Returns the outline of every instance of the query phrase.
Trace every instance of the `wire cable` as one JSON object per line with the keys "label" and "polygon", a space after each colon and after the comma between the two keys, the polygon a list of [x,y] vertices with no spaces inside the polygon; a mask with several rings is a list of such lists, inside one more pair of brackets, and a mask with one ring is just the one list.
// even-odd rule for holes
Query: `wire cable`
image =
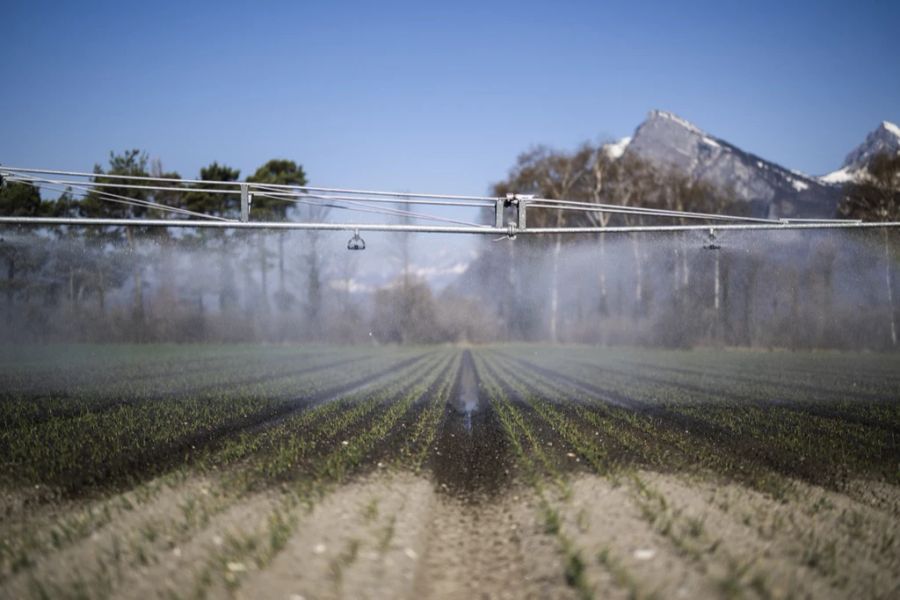
{"label": "wire cable", "polygon": [[63,186],[61,182],[40,178],[32,178],[26,179],[16,178],[10,180],[32,185],[37,188],[55,186],[57,191],[63,192],[67,189],[75,189],[80,191],[86,198],[88,194],[95,194],[103,200],[114,203],[138,207],[154,209],[183,215],[200,217],[205,220],[232,221],[231,219],[171,206],[151,201],[124,196],[100,190],[92,190],[82,185],[67,183]]}
{"label": "wire cable", "polygon": [[645,210],[631,210],[627,207],[600,207],[590,208],[586,207],[549,204],[541,202],[527,203],[528,208],[543,208],[557,210],[619,214],[648,217],[667,218],[677,218],[724,221],[742,221],[766,223],[775,223],[779,221],[763,219],[699,213],[685,213],[671,214],[666,211],[658,211],[651,209]]}
{"label": "wire cable", "polygon": [[[90,190],[91,187],[108,187],[133,189],[149,191],[185,192],[198,192],[234,195],[234,190],[208,190],[193,188],[179,188],[160,186],[142,186],[136,185],[77,182],[69,180],[57,180],[33,176],[26,177],[20,174],[13,174],[7,179],[25,183],[62,186],[94,193],[106,200],[116,203],[167,210],[181,214],[226,221],[233,220],[177,207],[173,207],[150,201],[127,197],[100,190]],[[357,210],[361,212],[397,216],[406,216],[411,218],[438,221],[477,227],[486,227],[487,225],[397,209],[373,208],[366,210]],[[361,206],[369,206],[363,202],[390,202],[381,198],[362,201],[344,197],[323,196],[312,194],[296,194],[301,197],[328,200],[337,200]],[[294,194],[278,194],[279,198],[270,194],[257,193],[253,195],[282,201],[295,202],[299,201]],[[348,210],[356,210],[351,207],[313,202],[304,202],[305,205],[326,206]],[[258,186],[264,188],[268,186]]]}
{"label": "wire cable", "polygon": [[264,190],[271,194],[284,196],[299,197],[325,198],[335,200],[363,200],[374,203],[431,205],[438,206],[480,208],[492,208],[496,207],[496,201],[491,202],[471,203],[448,202],[439,200],[417,199],[404,198],[392,199],[381,197],[371,197],[364,194],[349,196],[312,193],[303,190],[314,189],[297,185],[293,191],[279,191],[284,188],[277,188],[268,184],[255,184],[254,188]]}
{"label": "wire cable", "polygon": [[616,211],[631,214],[650,216],[712,220],[721,220],[763,223],[778,223],[778,220],[729,215],[660,209],[645,207],[615,205],[600,203],[594,203],[538,198],[525,201],[527,206],[531,206],[569,210],[585,210],[589,212],[611,212]]}
{"label": "wire cable", "polygon": [[263,197],[283,202],[296,203],[314,206],[325,206],[332,208],[359,212],[392,216],[402,216],[420,220],[427,220],[450,223],[475,227],[489,227],[489,225],[474,223],[466,221],[419,213],[397,209],[388,209],[380,207],[364,208],[367,206],[361,202],[351,201],[343,201],[363,207],[346,206],[334,204],[327,204],[314,202],[299,198],[291,198],[271,196],[267,194],[257,193],[253,197]]}
{"label": "wire cable", "polygon": [[[92,178],[103,177],[113,179],[126,179],[147,181],[221,185],[240,185],[244,183],[250,186],[263,185],[252,182],[222,182],[205,180],[168,178],[158,177],[69,171],[2,166],[0,171],[32,173]],[[292,190],[298,187],[310,191],[330,193],[347,193],[357,195],[365,195],[395,197],[399,199],[408,198],[427,198],[453,200],[461,200],[487,202],[495,203],[496,197],[456,195],[404,192],[393,192],[349,189],[343,188],[329,188],[305,186],[299,186],[288,184],[263,184],[269,187]]]}
{"label": "wire cable", "polygon": [[19,175],[14,175],[6,179],[11,181],[28,184],[38,188],[45,186],[54,186],[61,187],[63,192],[68,188],[79,190],[86,194],[91,193],[97,194],[103,200],[114,203],[146,208],[150,208],[178,214],[198,217],[205,219],[224,221],[231,221],[231,219],[171,206],[151,201],[133,198],[99,190],[92,190],[85,186],[68,182],[62,182],[33,176],[26,178]]}

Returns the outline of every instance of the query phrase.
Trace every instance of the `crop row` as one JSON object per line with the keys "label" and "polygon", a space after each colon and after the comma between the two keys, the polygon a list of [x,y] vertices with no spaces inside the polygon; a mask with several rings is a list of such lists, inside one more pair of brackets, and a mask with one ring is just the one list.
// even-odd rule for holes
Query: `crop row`
{"label": "crop row", "polygon": [[896,356],[829,353],[808,353],[695,350],[690,352],[641,349],[614,349],[577,346],[567,347],[537,347],[519,345],[503,347],[509,354],[528,359],[537,360],[546,365],[559,362],[580,362],[607,369],[622,369],[630,374],[651,371],[666,376],[676,373],[695,377],[698,381],[705,382],[710,378],[741,379],[753,384],[779,384],[806,390],[812,394],[823,393],[844,394],[851,398],[896,398],[900,392],[900,361]]}
{"label": "crop row", "polygon": [[462,354],[455,352],[446,376],[443,377],[439,385],[429,398],[426,406],[420,413],[417,420],[412,424],[411,429],[401,449],[400,462],[404,462],[414,471],[420,471],[430,452],[434,443],[439,425],[447,413],[447,405],[459,372]]}
{"label": "crop row", "polygon": [[[298,523],[297,519],[290,517],[300,499],[312,501],[349,477],[364,464],[371,464],[378,448],[399,432],[401,443],[408,434],[405,424],[414,422],[410,417],[414,407],[432,397],[452,379],[455,358],[452,353],[440,352],[401,380],[392,378],[389,384],[381,386],[360,397],[348,398],[351,405],[318,419],[315,423],[304,426],[299,415],[279,426],[274,442],[250,456],[247,463],[240,468],[243,477],[255,472],[257,483],[269,485],[274,481],[283,481],[283,488],[290,491],[271,512],[266,527],[248,531],[224,545],[212,555],[206,570],[197,581],[199,594],[220,577],[231,590],[240,586],[241,574],[228,571],[227,564],[254,564],[256,568],[263,568],[278,554]],[[230,480],[227,487],[234,489],[234,480]]]}
{"label": "crop row", "polygon": [[31,380],[38,390],[18,393],[6,391],[0,395],[0,421],[7,429],[23,422],[33,422],[57,416],[63,417],[102,410],[122,404],[150,400],[165,400],[179,395],[214,394],[229,390],[237,385],[246,386],[256,383],[263,383],[270,387],[277,379],[288,378],[310,371],[332,367],[339,371],[346,365],[375,357],[370,353],[348,352],[344,353],[300,354],[277,361],[260,363],[245,361],[235,365],[213,363],[198,371],[182,372],[175,370],[167,376],[153,379],[128,377],[122,374],[109,374],[98,382],[69,388],[65,392],[42,393],[39,380]]}
{"label": "crop row", "polygon": [[388,411],[395,411],[405,400],[424,393],[423,386],[430,386],[441,373],[446,371],[452,355],[442,352],[436,352],[422,360],[409,365],[378,380],[365,388],[299,413],[260,430],[250,430],[229,438],[204,461],[208,464],[222,465],[245,460],[240,469],[234,469],[235,476],[244,480],[243,487],[248,487],[248,480],[257,485],[267,485],[284,479],[292,473],[302,473],[311,463],[305,459],[314,456],[312,467],[319,469],[318,454],[336,445],[349,446],[358,442],[357,435],[349,435],[350,430],[365,429],[365,422]]}
{"label": "crop row", "polygon": [[[675,432],[679,426],[699,440],[706,438],[714,442],[719,454],[725,449],[730,449],[731,463],[737,465],[751,459],[760,465],[790,476],[800,476],[820,483],[837,484],[851,474],[873,476],[891,481],[896,479],[897,446],[893,431],[877,422],[871,425],[838,415],[820,416],[808,410],[799,410],[796,403],[776,404],[768,401],[765,390],[744,389],[736,394],[725,389],[710,392],[700,389],[687,389],[682,385],[611,374],[606,370],[559,362],[543,370],[549,381],[552,374],[581,390],[583,396],[630,408],[635,414],[631,422],[652,418]],[[521,361],[504,354],[506,360],[513,361],[520,372],[528,372],[530,363]],[[878,414],[881,405],[870,408],[870,418]],[[816,409],[816,401],[808,399],[804,405]]]}
{"label": "crop row", "polygon": [[[181,510],[161,521],[148,521],[142,528],[167,530],[178,539],[185,540],[216,515],[257,490],[279,484],[292,492],[281,500],[279,510],[287,510],[300,497],[313,498],[345,478],[363,463],[370,463],[374,448],[395,432],[403,431],[402,443],[421,451],[417,442],[425,443],[434,437],[435,420],[412,419],[412,406],[427,399],[427,408],[421,415],[433,415],[439,405],[442,413],[459,361],[458,352],[439,351],[427,354],[420,360],[383,374],[356,390],[289,415],[277,421],[237,433],[207,447],[184,472],[207,471],[214,484],[199,496],[186,499]],[[0,565],[28,565],[17,557],[56,552],[93,534],[110,522],[113,514],[123,511],[119,501],[54,525],[50,531],[22,533],[13,543],[0,543]],[[402,420],[422,425],[408,428],[399,425]],[[413,462],[420,454],[406,457],[400,457]],[[127,501],[126,512],[133,510]],[[281,529],[288,525],[279,521]]]}
{"label": "crop row", "polygon": [[[560,506],[571,493],[567,483],[552,457],[547,454],[548,443],[545,437],[537,434],[534,420],[526,418],[523,410],[510,397],[509,381],[497,373],[493,364],[483,356],[475,355],[475,362],[479,375],[481,387],[497,414],[516,457],[516,462],[523,471],[525,477],[537,494],[539,517],[543,524],[544,533],[554,537],[562,555],[565,580],[581,598],[592,598],[593,594],[585,575],[586,560],[583,551],[574,544],[569,534],[563,530]],[[592,442],[581,446],[582,455],[590,458],[591,466],[601,472],[607,471],[602,449]],[[578,444],[583,441],[569,436],[572,430],[561,415],[550,412],[542,412],[541,416],[549,422],[555,423],[567,440]],[[552,483],[549,489],[544,482]]]}
{"label": "crop row", "polygon": [[309,403],[353,388],[398,367],[414,363],[426,355],[420,354],[402,361],[396,356],[377,357],[352,370],[339,367],[251,385],[232,385],[226,390],[150,402],[126,403],[108,411],[83,413],[71,418],[56,418],[37,423],[27,423],[15,429],[4,429],[0,437],[4,457],[3,472],[28,479],[67,483],[76,487],[84,483],[147,468],[165,458],[175,459],[216,438],[298,409]]}
{"label": "crop row", "polygon": [[714,376],[687,381],[677,375],[651,376],[639,371],[628,372],[574,361],[563,363],[550,363],[550,367],[590,382],[601,382],[604,388],[619,391],[642,401],[664,405],[691,405],[734,412],[736,407],[762,410],[775,416],[785,415],[785,419],[806,424],[820,424],[827,430],[836,423],[847,428],[853,444],[867,445],[879,437],[882,444],[890,444],[892,432],[900,431],[900,405],[891,401],[857,399],[847,400],[829,393],[812,393],[806,389],[794,386],[750,383],[740,379]]}
{"label": "crop row", "polygon": [[52,391],[76,386],[119,381],[124,378],[148,379],[169,376],[175,373],[197,372],[210,367],[232,368],[244,364],[261,364],[310,355],[349,351],[343,348],[309,346],[297,347],[209,346],[178,346],[156,345],[137,346],[119,345],[52,345],[36,349],[26,346],[21,351],[29,360],[7,355],[0,359],[0,381],[5,389],[15,389],[18,383],[26,385],[26,391]]}
{"label": "crop row", "polygon": [[[657,456],[672,440],[675,448],[684,454],[679,459],[701,456],[708,441],[685,432],[672,438],[676,430],[658,421],[649,413],[603,403],[572,382],[523,368],[521,363],[499,353],[485,352],[480,373],[493,387],[496,395],[507,398],[505,403],[516,405],[508,399],[513,398],[534,409],[534,413],[553,427],[573,450],[594,471],[609,478],[612,486],[624,485],[625,491],[642,518],[660,538],[657,543],[667,546],[690,562],[700,562],[700,557],[715,552],[716,544],[703,536],[702,523],[685,516],[670,505],[670,500],[634,470],[620,468],[626,465],[615,454],[615,448],[629,447],[634,453],[644,457]],[[563,478],[561,497],[550,494],[540,484],[548,475],[534,475],[546,532],[555,535],[563,555],[566,580],[583,598],[592,597],[595,587],[588,572],[594,553],[572,527],[572,515],[565,519],[568,491]],[[647,593],[642,584],[623,563],[621,555],[613,557],[607,549],[596,555],[597,564],[632,597],[640,597]],[[675,459],[665,467],[678,468],[691,463]],[[715,560],[729,562],[731,557],[720,552]],[[521,427],[534,427],[524,419]],[[716,443],[705,448],[717,452]],[[551,474],[555,481],[559,481],[559,474]]]}

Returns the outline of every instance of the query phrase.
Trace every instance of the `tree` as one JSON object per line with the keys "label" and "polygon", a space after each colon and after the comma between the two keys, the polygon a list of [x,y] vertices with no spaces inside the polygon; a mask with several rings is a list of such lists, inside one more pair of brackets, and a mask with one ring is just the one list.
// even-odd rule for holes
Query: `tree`
{"label": "tree", "polygon": [[42,203],[40,195],[36,187],[29,184],[13,182],[4,182],[0,189],[0,213],[4,216],[39,216],[42,211]]}
{"label": "tree", "polygon": [[[506,180],[494,185],[494,195],[502,197],[509,193],[526,194],[548,199],[580,199],[574,192],[593,186],[585,181],[597,172],[592,168],[597,151],[588,144],[584,144],[573,153],[554,150],[544,146],[538,146],[518,157],[517,162]],[[558,342],[559,286],[559,261],[562,243],[562,235],[556,235],[554,242],[551,267],[550,303],[550,338],[553,343]],[[578,213],[556,209],[528,211],[528,226],[541,227],[561,227],[583,218]]]}
{"label": "tree", "polygon": [[[168,228],[158,228],[152,232],[161,250],[159,259],[151,263],[158,282],[152,304],[159,306],[159,314],[174,316],[178,305],[177,299],[176,262],[176,257],[173,250],[177,237],[172,235]],[[179,181],[181,177],[179,173],[172,171],[166,171],[158,158],[151,162],[150,172],[153,177],[159,179],[154,185],[163,189],[154,191],[152,198],[154,202],[167,206],[178,207],[183,203],[183,184]],[[156,333],[166,339],[171,339],[175,330],[165,327],[163,331]],[[167,319],[164,323],[171,324],[173,320]]]}
{"label": "tree", "polygon": [[[874,157],[858,182],[849,185],[838,209],[839,214],[844,217],[879,222],[900,222],[900,154],[893,155],[882,153]],[[891,346],[896,347],[898,340],[896,310],[894,301],[892,263],[888,228],[882,229],[885,268],[884,273],[889,312]]]}
{"label": "tree", "polygon": [[404,290],[402,281],[396,281],[390,286],[377,290],[375,294],[372,332],[379,341],[389,343],[433,343],[445,338],[438,325],[437,308],[429,286],[424,280],[413,277],[408,281],[408,287]]}
{"label": "tree", "polygon": [[[599,205],[610,204],[619,207],[643,207],[682,211],[742,214],[742,207],[728,200],[728,190],[717,190],[704,183],[674,172],[661,170],[630,153],[613,158],[602,144],[585,143],[572,151],[561,151],[539,146],[519,156],[507,178],[493,186],[493,194],[501,197],[511,193],[532,194],[540,198],[570,200]],[[635,213],[618,213],[598,208],[577,207],[567,210],[532,205],[528,210],[528,227],[588,226],[602,228],[611,225],[642,225],[659,223],[658,219]],[[639,233],[628,237],[634,265],[629,274],[633,287],[631,317],[636,320],[644,319],[649,309],[652,286],[648,286],[645,261],[646,248]],[[552,341],[560,339],[560,256],[564,237],[558,234],[552,238],[549,302],[549,333]],[[672,280],[677,304],[687,308],[691,288],[686,248],[682,248],[674,265]],[[607,285],[605,236],[600,235],[598,242],[599,260],[597,266],[599,293],[596,312],[602,318],[607,316],[609,308]],[[717,275],[714,279],[714,301],[716,320],[722,316],[727,295],[727,279]],[[728,273],[728,264],[719,264],[725,257],[716,258],[718,273]],[[624,304],[619,302],[619,315],[624,314]]]}
{"label": "tree", "polygon": [[[651,207],[661,202],[656,196],[665,192],[661,174],[647,163],[629,153],[612,160],[601,147],[598,151],[597,165],[604,165],[605,182],[602,188],[592,195],[591,202],[602,202],[620,207]],[[645,290],[644,261],[639,234],[633,234],[628,237],[634,264],[633,273],[634,305],[631,314],[636,319],[644,316],[647,311],[648,298]],[[644,216],[628,213],[599,213],[601,226],[612,224],[632,226],[645,224]]]}
{"label": "tree", "polygon": [[[307,178],[303,167],[291,160],[283,159],[272,159],[257,169],[253,175],[247,178],[248,182],[252,183],[282,185],[301,187],[307,185]],[[253,212],[268,220],[284,220],[291,205],[290,201],[286,201],[278,197],[259,193],[254,199]]]}
{"label": "tree", "polygon": [[101,184],[101,187],[94,188],[79,202],[79,211],[82,217],[109,217],[116,218],[139,217],[146,215],[147,207],[129,203],[130,200],[147,200],[147,192],[126,187],[114,187],[118,185],[127,185],[117,178],[103,177],[103,175],[115,175],[148,176],[147,166],[149,160],[147,154],[136,148],[117,154],[111,151],[109,155],[109,167],[106,173],[98,163],[94,167],[93,183]]}
{"label": "tree", "polygon": [[[6,264],[6,278],[3,283],[6,299],[6,320],[7,326],[12,325],[14,297],[20,282],[16,277],[24,274],[29,263],[28,245],[17,241],[0,239],[0,254]],[[0,213],[4,216],[38,216],[41,212],[41,197],[36,187],[28,184],[12,182],[4,182],[0,188]]]}
{"label": "tree", "polygon": [[[226,194],[201,191],[207,189],[214,189],[219,186],[206,187],[203,183],[192,186],[195,190],[183,195],[183,208],[193,211],[222,217],[237,218],[240,214],[240,196],[236,194]],[[238,181],[240,174],[240,170],[214,162],[201,169],[199,179],[203,181],[224,182]]]}
{"label": "tree", "polygon": [[[115,177],[104,177],[104,175],[123,175],[147,177],[148,155],[137,148],[118,153],[110,152],[108,169],[105,173],[99,164],[95,165],[93,183],[101,185],[91,189],[78,204],[79,212],[84,217],[108,217],[117,218],[142,217],[147,214],[148,208],[139,202],[149,200],[147,191],[126,187],[128,184]],[[143,296],[143,262],[137,254],[136,237],[147,234],[146,230],[137,230],[132,227],[116,228],[118,227],[93,229],[84,238],[101,247],[107,244],[114,244],[124,236],[132,259],[133,291],[132,318],[137,325],[137,337],[143,336],[144,315]],[[103,309],[107,281],[106,272],[108,265],[101,259],[96,266],[95,278],[98,283],[100,304]]]}
{"label": "tree", "polygon": [[838,212],[842,217],[877,222],[900,222],[900,154],[893,155],[882,153],[874,157],[858,181],[847,186],[844,197],[839,205]]}
{"label": "tree", "polygon": [[[240,195],[210,192],[223,186],[211,186],[202,182],[237,182],[241,171],[215,161],[200,170],[199,178],[201,183],[192,185],[193,190],[183,194],[183,207],[192,211],[228,218],[237,218],[240,214]],[[226,311],[230,310],[237,304],[237,294],[232,263],[227,252],[229,242],[242,237],[224,231],[214,234],[207,230],[200,229],[186,241],[198,246],[219,245],[219,305],[221,310]],[[202,329],[205,310],[203,303],[204,286],[200,280],[194,280],[189,287],[196,296],[196,309],[198,313],[198,328]]]}
{"label": "tree", "polygon": [[[304,169],[294,161],[285,159],[271,159],[260,167],[246,180],[252,183],[295,186],[299,188],[308,183]],[[318,234],[311,231],[309,250],[306,255],[308,279],[306,311],[308,324],[314,329],[318,326],[321,310],[321,263],[317,248]],[[253,213],[266,220],[285,220],[291,205],[290,199],[260,192],[254,196]],[[275,298],[277,306],[283,311],[289,310],[295,298],[287,290],[285,280],[285,232],[281,230],[278,234],[278,261],[279,287]],[[299,204],[298,208],[305,218],[312,220],[321,220],[328,210],[324,205]],[[264,233],[260,232],[259,236],[260,262],[263,291],[263,296],[267,297],[266,273],[268,266],[266,254]],[[271,193],[277,193],[279,189],[273,188]]]}

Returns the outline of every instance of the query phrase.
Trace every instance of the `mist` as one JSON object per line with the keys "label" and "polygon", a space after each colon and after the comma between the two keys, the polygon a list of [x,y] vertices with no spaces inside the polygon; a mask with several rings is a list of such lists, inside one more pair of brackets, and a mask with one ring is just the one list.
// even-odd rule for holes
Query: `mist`
{"label": "mist", "polygon": [[674,233],[582,235],[563,238],[521,235],[517,239],[393,234],[367,234],[365,252],[347,251],[347,233],[134,230],[129,236],[91,230],[5,228],[2,232],[2,337],[6,342],[97,341],[134,342],[309,342],[377,344],[464,343],[519,341],[691,348],[701,346],[894,350],[896,346],[898,234],[894,230],[718,231],[712,244],[706,230]]}

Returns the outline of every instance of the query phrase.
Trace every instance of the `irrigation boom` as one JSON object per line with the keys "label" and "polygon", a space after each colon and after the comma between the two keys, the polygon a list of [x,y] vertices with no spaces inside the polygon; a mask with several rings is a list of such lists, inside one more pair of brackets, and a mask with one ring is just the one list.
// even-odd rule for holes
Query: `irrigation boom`
{"label": "irrigation boom", "polygon": [[[61,193],[85,196],[89,194],[104,201],[172,214],[176,218],[111,218],[0,216],[0,225],[100,227],[162,227],[270,230],[354,231],[352,250],[365,248],[357,232],[431,233],[504,236],[511,239],[519,235],[580,234],[738,230],[790,230],[873,228],[898,228],[900,222],[864,222],[857,220],[821,219],[776,219],[671,210],[536,197],[532,195],[514,194],[498,197],[392,192],[231,181],[184,180],[171,178],[10,167],[0,166],[0,179]],[[254,221],[250,217],[254,197],[306,206],[330,208],[406,220],[402,225],[394,222]],[[562,227],[528,227],[527,208],[630,215],[637,218],[676,219],[678,224]],[[159,192],[174,194],[197,193],[230,196],[240,207],[240,218],[193,211],[140,197],[154,197]],[[492,211],[492,224],[480,223],[402,208],[410,206],[467,208]],[[414,224],[409,221],[428,221],[442,224]],[[703,222],[689,225],[685,221]]]}
{"label": "irrigation boom", "polygon": [[710,225],[651,225],[592,227],[528,227],[523,229],[485,226],[481,227],[353,223],[276,222],[270,221],[218,221],[126,218],[78,218],[0,217],[0,224],[43,226],[102,226],[166,227],[219,229],[345,231],[458,234],[517,235],[529,234],[533,235],[564,234],[664,232],[723,230],[796,230],[825,229],[891,228],[900,227],[900,222],[821,221],[805,222],[789,221],[757,224],[729,223]]}

